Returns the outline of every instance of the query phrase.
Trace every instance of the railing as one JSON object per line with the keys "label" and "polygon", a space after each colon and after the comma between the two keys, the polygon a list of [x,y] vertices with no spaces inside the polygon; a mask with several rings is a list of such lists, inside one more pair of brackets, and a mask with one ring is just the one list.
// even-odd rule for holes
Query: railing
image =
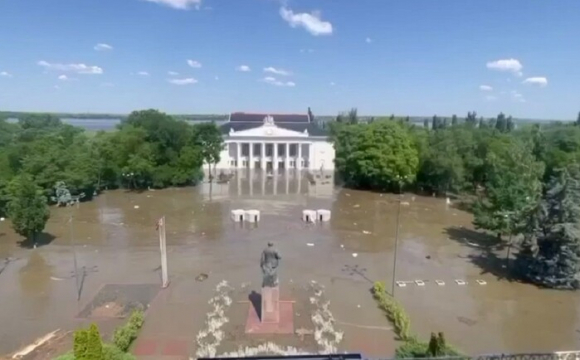
{"label": "railing", "polygon": [[[425,357],[416,359],[425,360],[429,359],[436,360],[580,360],[580,351],[561,351],[563,352],[545,353],[533,353],[511,354],[492,354],[473,356],[436,357]],[[323,355],[303,355],[281,356],[261,356],[247,357],[242,359],[257,360],[277,360],[282,359],[303,360],[357,360],[370,359],[365,357],[360,354],[327,354]],[[201,358],[198,360],[231,360],[231,358]]]}

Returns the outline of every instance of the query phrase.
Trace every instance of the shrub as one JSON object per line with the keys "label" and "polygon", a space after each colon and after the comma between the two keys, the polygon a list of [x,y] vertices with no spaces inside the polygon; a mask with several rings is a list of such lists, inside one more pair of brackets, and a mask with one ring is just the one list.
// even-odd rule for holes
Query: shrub
{"label": "shrub", "polygon": [[379,282],[375,282],[373,289],[373,295],[377,301],[381,309],[385,312],[387,317],[393,324],[396,335],[402,340],[409,340],[411,336],[410,329],[410,319],[403,308],[394,298],[387,294],[383,283]]}
{"label": "shrub", "polygon": [[429,356],[427,354],[429,349],[429,345],[414,338],[412,340],[406,341],[400,346],[396,349],[395,354],[395,358],[424,358]]}
{"label": "shrub", "polygon": [[[135,360],[135,357],[131,354],[124,352],[116,346],[112,344],[103,344],[103,355],[102,359],[105,360]],[[70,359],[66,359],[64,360],[68,360]]]}
{"label": "shrub", "polygon": [[75,360],[75,357],[73,352],[71,351],[67,353],[59,356],[53,360]]}
{"label": "shrub", "polygon": [[144,322],[144,316],[142,310],[135,310],[132,314],[128,322],[115,330],[113,337],[113,342],[121,351],[126,352],[129,348],[132,342],[136,339],[138,332],[142,326]]}

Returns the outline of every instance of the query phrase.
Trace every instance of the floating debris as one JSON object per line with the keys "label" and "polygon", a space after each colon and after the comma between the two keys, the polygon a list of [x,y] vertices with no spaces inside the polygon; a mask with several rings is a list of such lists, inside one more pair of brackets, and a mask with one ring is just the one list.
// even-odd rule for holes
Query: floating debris
{"label": "floating debris", "polygon": [[0,217],[0,221],[5,221],[5,218],[4,217]]}
{"label": "floating debris", "polygon": [[208,274],[204,273],[200,273],[195,279],[196,281],[201,282],[206,280],[209,276]]}
{"label": "floating debris", "polygon": [[312,243],[307,243],[307,246],[312,247],[315,245]]}
{"label": "floating debris", "polygon": [[476,280],[476,282],[480,285],[486,285],[487,283],[486,281],[482,280]]}
{"label": "floating debris", "polygon": [[445,284],[445,282],[441,280],[435,280],[435,283],[440,286],[444,286]]}
{"label": "floating debris", "polygon": [[356,258],[358,255],[358,253],[353,253],[352,256]]}
{"label": "floating debris", "polygon": [[139,209],[139,207],[140,206],[136,205],[135,204],[134,209]]}
{"label": "floating debris", "polygon": [[417,286],[425,286],[425,282],[421,280],[416,280],[414,281]]}
{"label": "floating debris", "polygon": [[369,231],[364,230],[362,231],[364,235],[365,233],[367,235],[372,233]]}

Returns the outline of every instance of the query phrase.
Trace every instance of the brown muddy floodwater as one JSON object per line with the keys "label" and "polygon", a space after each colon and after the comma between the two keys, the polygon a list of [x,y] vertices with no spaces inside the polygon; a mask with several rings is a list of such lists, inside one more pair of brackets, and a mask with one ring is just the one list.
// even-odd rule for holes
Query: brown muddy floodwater
{"label": "brown muddy floodwater", "polygon": [[[296,174],[280,175],[273,180],[258,173],[241,173],[228,184],[156,191],[137,193],[110,191],[89,202],[70,208],[54,208],[43,239],[47,243],[34,250],[21,246],[8,221],[0,222],[0,353],[8,353],[55,329],[74,329],[78,324],[77,315],[104,284],[159,283],[159,246],[155,225],[158,217],[166,216],[169,269],[173,297],[206,303],[217,283],[222,280],[235,284],[260,282],[259,256],[267,241],[274,241],[283,258],[280,272],[281,284],[318,282],[325,286],[331,309],[344,335],[341,350],[357,350],[362,340],[387,344],[393,336],[390,332],[366,330],[390,325],[375,306],[368,290],[374,280],[384,281],[389,289],[392,276],[398,202],[396,196],[337,188],[324,176],[314,185]],[[472,230],[471,216],[440,199],[406,194],[401,207],[396,279],[400,281],[424,280],[424,287],[413,284],[395,288],[395,296],[410,313],[413,330],[425,339],[432,332],[443,331],[450,343],[471,354],[507,352],[544,352],[580,349],[579,295],[572,292],[551,291],[505,280],[501,261],[506,251],[499,251],[499,259],[485,253],[488,239]],[[257,227],[241,226],[230,221],[230,210],[239,208],[261,210],[261,221]],[[309,225],[301,222],[302,209],[331,209],[333,218],[329,224]],[[79,268],[85,267],[85,276],[78,302],[74,273],[75,256]],[[193,323],[203,322],[204,313],[178,314]],[[194,281],[201,272],[210,275],[206,282]],[[467,280],[467,285],[456,285],[455,279]],[[447,284],[439,287],[434,280],[443,280]],[[385,356],[392,355],[393,349],[385,349]],[[475,280],[485,280],[487,285],[479,285]]]}

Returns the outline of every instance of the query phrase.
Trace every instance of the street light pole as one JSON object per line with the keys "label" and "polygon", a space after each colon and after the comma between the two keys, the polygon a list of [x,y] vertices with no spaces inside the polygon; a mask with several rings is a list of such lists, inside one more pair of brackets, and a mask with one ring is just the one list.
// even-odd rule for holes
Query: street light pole
{"label": "street light pole", "polygon": [[394,252],[393,270],[392,273],[391,295],[395,298],[395,287],[396,275],[397,253],[398,248],[399,230],[399,225],[401,208],[402,194],[401,195],[402,189],[402,184],[399,178],[399,197],[397,213],[396,226],[396,232]]}
{"label": "street light pole", "polygon": [[73,254],[74,270],[74,274],[77,293],[77,301],[81,300],[80,299],[79,281],[78,270],[76,251],[74,240],[73,216],[73,215],[71,213],[69,222],[70,224],[70,243],[72,248]]}

